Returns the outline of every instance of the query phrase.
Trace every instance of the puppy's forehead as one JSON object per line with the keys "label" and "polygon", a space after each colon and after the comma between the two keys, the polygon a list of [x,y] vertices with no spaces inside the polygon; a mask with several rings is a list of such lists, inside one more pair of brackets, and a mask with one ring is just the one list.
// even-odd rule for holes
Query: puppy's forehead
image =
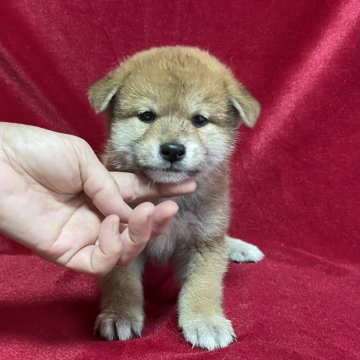
{"label": "puppy's forehead", "polygon": [[163,62],[152,62],[149,64],[140,64],[129,73],[122,87],[121,92],[124,97],[129,99],[136,106],[138,102],[148,102],[156,104],[171,106],[181,103],[186,106],[196,106],[196,104],[223,100],[225,90],[222,78],[217,74],[199,64],[195,65],[181,66],[177,64],[169,63],[164,65]]}

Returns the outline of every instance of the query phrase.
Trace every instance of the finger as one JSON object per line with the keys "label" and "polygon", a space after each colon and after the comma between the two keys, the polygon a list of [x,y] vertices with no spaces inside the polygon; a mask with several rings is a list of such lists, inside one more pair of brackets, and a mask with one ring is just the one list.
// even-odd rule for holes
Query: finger
{"label": "finger", "polygon": [[155,211],[152,217],[152,231],[151,238],[158,236],[166,232],[171,221],[177,213],[178,209],[178,205],[173,201],[168,200],[161,203],[155,207]]}
{"label": "finger", "polygon": [[196,182],[192,179],[187,180],[184,182],[176,184],[165,184],[155,183],[144,177],[130,173],[116,172],[111,172],[111,174],[117,183],[119,187],[121,194],[126,202],[131,203],[137,203],[161,197],[167,197],[183,195],[191,193],[196,189]]}
{"label": "finger", "polygon": [[77,271],[89,273],[96,275],[104,275],[110,271],[116,264],[122,251],[123,246],[121,236],[119,230],[119,217],[115,215],[110,215],[104,219],[100,226],[99,234],[96,243],[85,247],[81,249],[75,254],[72,257],[69,262],[65,264],[65,266]]}
{"label": "finger", "polygon": [[153,204],[149,203],[142,203],[134,209],[131,215],[130,215],[128,227],[122,232],[121,237],[123,248],[119,259],[118,264],[124,266],[129,264],[144,248],[149,240],[151,236],[152,228],[152,218],[155,208]]}
{"label": "finger", "polygon": [[160,195],[168,197],[173,196],[185,195],[194,192],[197,186],[197,185],[194,179],[189,179],[181,183],[173,184],[157,184],[157,189]]}
{"label": "finger", "polygon": [[123,221],[127,221],[131,212],[131,208],[125,203],[120,193],[118,185],[114,179],[97,157],[89,145],[84,141],[80,139],[76,139],[75,144],[75,148],[78,150],[80,171],[84,191],[91,199],[100,212],[105,216],[112,214],[118,215]]}
{"label": "finger", "polygon": [[100,227],[100,230],[98,238],[98,245],[94,249],[91,260],[91,264],[92,272],[100,275],[104,275],[108,272],[114,267],[118,260],[122,251],[123,246],[120,232],[119,231],[119,226],[120,220],[118,216],[114,215],[111,215],[104,219],[104,220]]}

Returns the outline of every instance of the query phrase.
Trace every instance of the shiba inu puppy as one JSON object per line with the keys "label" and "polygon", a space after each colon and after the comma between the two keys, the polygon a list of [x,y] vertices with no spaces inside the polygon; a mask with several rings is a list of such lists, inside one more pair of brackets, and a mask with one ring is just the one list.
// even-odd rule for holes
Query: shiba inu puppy
{"label": "shiba inu puppy", "polygon": [[166,234],[150,241],[142,254],[126,268],[117,267],[102,280],[102,311],[96,322],[96,328],[101,336],[109,340],[125,340],[141,334],[144,322],[143,293],[141,278],[145,257],[155,262],[173,260],[181,287],[178,304],[179,324],[186,340],[192,344],[210,350],[226,346],[236,339],[231,323],[224,315],[222,308],[222,282],[228,259],[236,262],[261,260],[263,255],[257,247],[226,235],[229,219],[228,182],[229,157],[235,145],[236,131],[241,123],[253,128],[260,111],[259,104],[233,76],[230,70],[206,52],[195,48],[178,46],[155,48],[135,54],[93,85],[89,91],[89,100],[96,112],[107,111],[109,134],[103,163],[111,170],[135,172],[144,176],[151,182],[174,183],[193,178],[197,180],[197,189],[193,194],[174,198],[179,207],[179,211]]}

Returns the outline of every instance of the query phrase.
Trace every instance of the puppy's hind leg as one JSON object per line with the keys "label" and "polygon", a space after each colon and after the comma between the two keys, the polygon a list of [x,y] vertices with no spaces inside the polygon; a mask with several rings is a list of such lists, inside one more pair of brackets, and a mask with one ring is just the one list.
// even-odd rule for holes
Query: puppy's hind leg
{"label": "puppy's hind leg", "polygon": [[256,246],[239,239],[233,238],[227,235],[225,237],[225,241],[228,251],[228,256],[231,261],[239,263],[246,262],[258,262],[262,260],[264,256],[260,249]]}

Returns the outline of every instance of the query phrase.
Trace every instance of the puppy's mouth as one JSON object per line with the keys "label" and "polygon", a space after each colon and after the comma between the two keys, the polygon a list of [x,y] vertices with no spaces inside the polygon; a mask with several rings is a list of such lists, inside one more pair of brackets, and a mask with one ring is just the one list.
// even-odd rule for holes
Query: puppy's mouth
{"label": "puppy's mouth", "polygon": [[188,170],[177,168],[172,165],[168,167],[158,167],[150,166],[152,167],[145,166],[147,167],[141,167],[142,171],[150,178],[155,181],[161,183],[178,183],[194,177],[201,171],[197,169]]}
{"label": "puppy's mouth", "polygon": [[141,168],[145,171],[148,170],[157,171],[161,171],[167,173],[180,173],[184,172],[184,170],[171,166],[169,167],[143,167]]}

